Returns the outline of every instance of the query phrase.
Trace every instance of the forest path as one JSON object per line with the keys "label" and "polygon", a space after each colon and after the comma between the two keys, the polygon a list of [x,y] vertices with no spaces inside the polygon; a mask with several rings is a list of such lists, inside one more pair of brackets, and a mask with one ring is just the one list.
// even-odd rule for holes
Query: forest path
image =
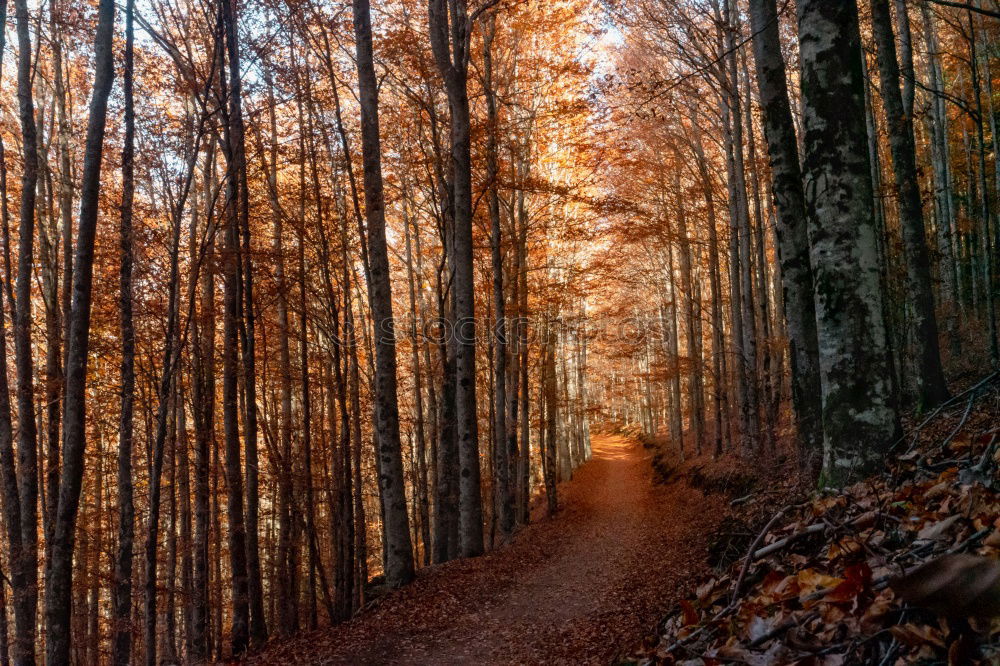
{"label": "forest path", "polygon": [[592,459],[578,469],[573,479],[559,487],[560,510],[554,518],[542,518],[519,533],[513,542],[482,557],[426,568],[413,584],[392,594],[350,622],[271,646],[256,662],[264,664],[462,664],[607,663],[645,637],[695,575],[704,570],[706,541],[725,511],[721,501],[679,482],[665,486],[653,484],[649,452],[632,439],[615,436],[594,436]]}

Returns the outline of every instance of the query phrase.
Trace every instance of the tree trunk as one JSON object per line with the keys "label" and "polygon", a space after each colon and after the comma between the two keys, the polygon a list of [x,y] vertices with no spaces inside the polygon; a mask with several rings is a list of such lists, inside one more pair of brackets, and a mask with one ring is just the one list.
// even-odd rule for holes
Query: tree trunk
{"label": "tree trunk", "polygon": [[362,124],[362,148],[364,167],[364,187],[369,259],[369,300],[375,327],[376,364],[375,373],[376,428],[381,466],[379,484],[385,511],[384,535],[388,558],[385,563],[386,581],[390,587],[399,587],[409,582],[415,575],[407,512],[400,439],[396,373],[397,367],[389,265],[386,239],[378,111],[378,90],[373,61],[369,0],[354,0],[353,6]]}
{"label": "tree trunk", "polygon": [[245,445],[246,505],[245,526],[249,605],[250,609],[249,630],[250,649],[262,646],[267,641],[267,629],[264,614],[262,580],[259,550],[259,503],[258,424],[256,390],[255,341],[255,311],[253,291],[253,267],[249,221],[249,200],[244,123],[242,109],[242,77],[236,9],[232,0],[222,0],[223,20],[229,64],[229,91],[227,115],[227,129],[233,170],[228,175],[237,181],[233,184],[235,197],[231,202],[237,217],[241,265],[238,275],[242,300],[242,321],[240,327],[244,390],[246,395],[244,433]]}
{"label": "tree trunk", "polygon": [[[225,77],[220,75],[221,98],[229,102],[224,110],[226,117],[223,126],[226,167],[226,192],[223,260],[224,280],[223,369],[222,401],[225,447],[225,472],[227,491],[228,546],[230,559],[232,622],[230,636],[232,656],[237,658],[246,653],[250,645],[250,611],[246,524],[244,510],[244,495],[238,397],[241,299],[241,272],[239,246],[241,205],[239,165],[235,148],[237,141],[233,134],[234,100],[230,98]],[[229,0],[220,2],[221,19],[228,43],[235,35]],[[229,66],[236,66],[231,60]]]}
{"label": "tree trunk", "polygon": [[[177,364],[176,357],[178,353],[178,323],[179,251],[181,222],[185,205],[187,188],[172,213],[172,237],[170,249],[170,273],[168,285],[168,312],[165,344],[157,395],[158,403],[155,437],[153,444],[151,466],[149,477],[149,514],[145,547],[145,576],[144,599],[145,629],[145,661],[148,666],[156,666],[159,662],[157,658],[157,563],[162,469],[170,419],[174,418],[172,411],[173,395],[173,373]],[[197,142],[189,163],[188,185],[190,184],[197,157]],[[163,657],[169,659],[169,654]]]}
{"label": "tree trunk", "polygon": [[[81,187],[80,208],[71,311],[68,323],[65,400],[63,426],[63,450],[58,505],[53,533],[52,558],[47,568],[46,587],[46,651],[48,663],[66,663],[70,657],[70,629],[73,547],[84,467],[86,392],[95,237],[99,206],[100,178],[108,100],[114,75],[113,54],[114,3],[110,0],[101,0],[98,11],[98,23],[95,35],[95,76],[89,114]],[[29,263],[19,275],[28,278]],[[19,305],[23,305],[23,297],[19,295]],[[24,296],[29,295],[26,285]],[[22,432],[26,424],[22,421]]]}
{"label": "tree trunk", "polygon": [[134,137],[135,131],[133,89],[134,55],[134,0],[126,0],[126,36],[123,77],[124,113],[125,126],[122,156],[122,198],[120,218],[120,328],[122,344],[120,413],[117,470],[119,517],[118,548],[114,574],[113,603],[112,666],[128,666],[131,659],[131,637],[132,575],[135,513],[132,476],[132,454],[134,434],[135,370],[135,332],[132,315],[133,299],[133,280],[132,275],[134,260],[132,220],[134,193]]}
{"label": "tree trunk", "polygon": [[484,31],[484,88],[486,96],[488,118],[487,153],[487,178],[489,185],[488,205],[491,224],[491,252],[493,279],[493,303],[495,323],[494,341],[494,370],[496,378],[494,396],[495,470],[494,485],[496,514],[501,535],[504,540],[509,540],[514,528],[513,497],[510,487],[510,462],[507,429],[507,398],[506,393],[508,348],[503,273],[503,252],[498,187],[499,170],[497,152],[498,116],[493,78],[492,45],[496,28],[496,15],[492,12],[486,20]]}
{"label": "tree trunk", "polygon": [[1000,341],[998,337],[994,287],[993,225],[986,171],[985,154],[986,150],[984,136],[983,117],[976,31],[971,10],[967,10],[970,58],[969,62],[975,111],[975,123],[978,147],[978,184],[982,194],[980,199],[982,228],[981,232],[982,278],[991,355],[994,366],[1000,365]]}
{"label": "tree trunk", "polygon": [[712,182],[706,159],[700,130],[696,127],[693,146],[707,212],[710,293],[712,302],[712,345],[713,367],[713,406],[715,425],[715,436],[714,455],[719,456],[723,452],[724,434],[727,430],[729,409],[726,403],[726,375],[724,363],[726,352],[725,348],[722,311],[721,276],[717,232],[717,220]]}
{"label": "tree trunk", "polygon": [[[17,296],[11,304],[17,381],[18,437],[17,467],[16,472],[12,459],[9,472],[18,487],[19,501],[14,505],[8,497],[8,508],[19,507],[16,523],[8,520],[8,529],[17,524],[20,529],[16,549],[11,538],[15,623],[14,661],[18,664],[33,664],[38,590],[37,561],[38,557],[37,510],[38,487],[36,433],[33,402],[33,374],[30,332],[31,320],[31,290],[36,198],[38,174],[38,147],[32,90],[32,49],[29,32],[29,16],[25,0],[15,0],[15,9],[18,46],[17,87],[23,158],[18,253]],[[69,590],[67,585],[64,595],[68,615]],[[64,630],[69,633],[69,624],[67,619]],[[66,653],[68,660],[68,635]],[[8,297],[10,281],[8,274]]]}
{"label": "tree trunk", "polygon": [[[430,527],[430,506],[429,497],[425,424],[423,398],[423,375],[420,356],[422,331],[418,331],[418,323],[422,325],[421,313],[418,309],[414,271],[408,203],[404,199],[404,232],[410,313],[411,361],[413,377],[413,390],[416,444],[416,469],[415,492],[420,528],[420,538],[422,545],[423,566],[429,565],[431,544]],[[419,234],[419,230],[414,222],[413,234]]]}
{"label": "tree trunk", "polygon": [[701,453],[704,437],[704,420],[701,383],[702,369],[699,361],[698,340],[695,320],[696,316],[695,301],[696,295],[693,284],[690,240],[688,236],[687,221],[683,200],[679,172],[674,176],[674,187],[677,200],[677,217],[682,290],[685,295],[685,328],[689,369],[687,385],[689,395],[690,415],[696,451]]}
{"label": "tree trunk", "polygon": [[[215,439],[215,293],[215,234],[208,233],[204,249],[205,270],[200,277],[200,317],[194,321],[192,352],[192,397],[195,434],[194,483],[193,591],[192,606],[192,647],[190,656],[193,660],[208,659],[211,649],[211,617],[209,605],[210,578],[209,557],[209,536],[211,516],[210,503],[210,478],[211,452]],[[206,200],[211,201],[214,168],[213,151],[209,151],[209,155],[204,169]],[[192,235],[197,230],[197,204],[192,221]],[[192,261],[196,255],[192,243]]]}
{"label": "tree trunk", "polygon": [[739,282],[738,298],[732,304],[734,311],[739,307],[738,327],[734,326],[734,337],[739,340],[739,354],[735,357],[742,364],[738,371],[744,378],[744,399],[741,403],[741,418],[744,453],[756,451],[760,440],[759,411],[759,388],[757,362],[757,339],[751,256],[751,234],[744,154],[744,133],[736,59],[737,9],[733,0],[724,0],[723,7],[726,23],[727,74],[726,79],[728,98],[726,102],[729,122],[727,127],[728,149],[731,153],[730,168],[730,196],[735,199],[735,216],[732,221],[730,245],[731,257],[730,275]]}
{"label": "tree trunk", "polygon": [[[922,409],[933,408],[949,396],[943,373],[938,344],[938,333],[920,193],[917,175],[912,116],[906,109],[899,87],[900,74],[888,0],[872,0],[872,23],[875,40],[877,44],[881,94],[887,119],[902,233],[906,256],[907,292],[912,319],[915,362],[913,366],[918,405]],[[910,32],[906,29],[904,39],[908,43]],[[912,63],[910,63],[910,83],[912,88]]]}
{"label": "tree trunk", "polygon": [[802,177],[782,55],[775,0],[751,0],[750,11],[754,53],[764,130],[771,165],[773,199],[776,214],[779,261],[792,373],[792,397],[799,437],[801,470],[813,476],[818,473],[822,449],[822,411],[816,324],[808,235],[804,218],[805,208]]}
{"label": "tree trunk", "polygon": [[543,476],[548,512],[552,516],[558,508],[556,477],[556,459],[558,412],[558,404],[556,368],[556,349],[557,335],[553,322],[548,318],[545,323],[545,333],[543,354],[544,364],[543,392],[545,414],[540,426],[545,432],[540,449],[543,465]]}
{"label": "tree trunk", "polygon": [[461,554],[466,557],[478,556],[484,551],[478,437],[476,390],[476,339],[472,228],[472,197],[470,115],[467,86],[470,28],[464,0],[429,0],[430,42],[437,65],[445,84],[451,110],[451,152],[453,171],[453,278],[452,287],[455,297],[455,325],[453,334],[456,340],[455,387],[456,425],[459,460],[459,537]]}
{"label": "tree trunk", "polygon": [[823,0],[800,0],[798,8],[805,156],[803,166],[807,222],[810,237],[823,400],[824,462],[821,483],[840,486],[867,475],[883,464],[883,453],[899,432],[883,309],[864,118],[863,81],[857,11],[854,3],[831,4]]}

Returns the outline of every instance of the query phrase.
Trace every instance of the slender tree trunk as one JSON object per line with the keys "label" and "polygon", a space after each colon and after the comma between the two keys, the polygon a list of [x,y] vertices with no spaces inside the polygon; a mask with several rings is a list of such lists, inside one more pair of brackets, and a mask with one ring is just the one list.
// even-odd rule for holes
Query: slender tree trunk
{"label": "slender tree trunk", "polygon": [[[95,76],[89,114],[81,188],[80,207],[71,311],[68,321],[65,400],[63,426],[63,450],[58,505],[53,534],[52,557],[47,568],[46,587],[46,650],[48,663],[66,663],[70,657],[69,641],[74,539],[84,468],[86,391],[95,237],[99,206],[100,178],[108,100],[114,75],[113,54],[114,3],[110,0],[101,0],[98,11],[98,23],[95,35]],[[18,298],[21,307],[29,292],[26,284],[24,295]],[[25,264],[23,276],[27,279],[30,266]],[[26,424],[21,421],[22,432]]]}
{"label": "slender tree trunk", "polygon": [[[211,516],[210,493],[210,460],[215,438],[215,279],[215,253],[214,230],[207,229],[204,255],[206,267],[200,278],[200,317],[194,321],[194,341],[192,345],[192,402],[195,427],[194,490],[193,584],[192,613],[192,636],[190,657],[194,660],[209,658],[211,646],[211,616],[209,604],[210,574],[208,553]],[[210,149],[204,170],[206,199],[211,202],[214,166],[213,153]],[[192,239],[197,231],[198,220],[196,204],[191,226]],[[192,261],[197,254],[192,241]],[[214,227],[210,219],[205,226]]]}
{"label": "slender tree trunk", "polygon": [[455,295],[456,380],[455,386],[456,422],[460,471],[459,476],[459,533],[461,554],[466,557],[478,556],[484,551],[477,422],[476,380],[476,340],[472,228],[472,199],[470,113],[467,87],[470,28],[464,0],[429,0],[429,21],[432,50],[447,91],[451,110],[451,152],[453,171],[453,209],[454,213],[452,289]]}
{"label": "slender tree trunk", "polygon": [[[36,433],[32,389],[33,375],[30,333],[31,319],[31,301],[30,292],[38,169],[38,147],[32,90],[32,66],[28,8],[25,0],[14,0],[18,46],[17,87],[23,158],[18,253],[17,296],[11,303],[17,383],[18,437],[17,470],[11,459],[9,472],[18,488],[19,501],[15,504],[7,497],[8,512],[15,506],[20,511],[16,521],[8,514],[8,530],[15,524],[20,528],[16,549],[11,538],[15,623],[14,660],[16,664],[33,664],[38,593],[37,561],[38,555],[37,505],[38,489]],[[8,298],[12,295],[10,291],[10,276],[8,271]],[[64,598],[69,607],[68,585]],[[68,620],[64,631],[69,632]]]}
{"label": "slender tree trunk", "polygon": [[556,459],[558,412],[558,403],[556,365],[556,354],[557,334],[552,321],[548,319],[545,324],[545,338],[543,354],[544,360],[544,376],[543,385],[545,416],[540,426],[545,431],[543,443],[540,449],[543,462],[543,477],[549,515],[556,513],[558,506],[556,479]]}
{"label": "slender tree trunk", "polygon": [[765,138],[767,142],[772,176],[772,188],[777,226],[778,252],[792,374],[792,396],[800,444],[800,467],[813,477],[818,473],[822,451],[822,412],[818,349],[809,242],[805,220],[805,204],[795,131],[789,102],[775,0],[751,0],[751,27]]}
{"label": "slender tree trunk", "polygon": [[[158,403],[155,438],[153,443],[151,465],[149,477],[149,514],[145,547],[145,575],[144,598],[145,630],[145,661],[148,666],[155,666],[159,663],[157,656],[157,570],[158,540],[163,464],[170,420],[174,418],[172,411],[173,396],[172,385],[178,347],[178,324],[179,252],[181,223],[186,197],[186,190],[172,214],[172,239],[170,249],[170,273],[168,285],[168,312],[165,344],[158,388]],[[189,183],[196,162],[197,152],[195,147],[189,165]],[[172,655],[166,654],[163,658],[168,659]]]}
{"label": "slender tree trunk", "polygon": [[[527,525],[530,520],[529,496],[530,492],[530,405],[528,323],[527,319],[529,314],[527,297],[528,285],[528,267],[527,238],[528,224],[524,190],[520,189],[517,196],[518,204],[517,217],[518,221],[519,285],[518,296],[519,300],[518,345],[520,354],[519,363],[520,404],[519,408],[520,428],[520,455],[518,459],[518,492],[517,503],[518,522],[522,525]],[[522,171],[526,180],[528,170],[528,160],[525,156]]]}
{"label": "slender tree trunk", "polygon": [[719,456],[723,452],[724,433],[727,429],[729,411],[725,398],[726,373],[724,369],[725,347],[722,313],[721,276],[717,232],[717,220],[712,182],[709,172],[702,142],[701,132],[696,127],[693,146],[707,211],[710,292],[712,303],[712,344],[713,366],[713,406],[715,425],[715,436],[714,455]]}
{"label": "slender tree trunk", "polygon": [[[223,372],[222,402],[225,446],[225,472],[227,491],[228,544],[230,561],[232,614],[230,636],[232,656],[238,657],[246,653],[250,645],[250,626],[249,575],[247,557],[247,538],[244,508],[244,484],[240,435],[238,392],[239,370],[239,342],[241,292],[239,240],[240,234],[239,209],[241,205],[239,166],[235,153],[232,120],[234,101],[230,99],[225,76],[220,76],[221,97],[228,102],[223,125],[226,166],[226,189],[223,261],[224,281]],[[228,0],[224,0],[220,5],[220,20],[226,35],[226,42],[230,41],[231,8]]]}
{"label": "slender tree trunk", "polygon": [[[913,337],[915,361],[914,374],[918,404],[922,410],[933,408],[948,397],[939,353],[938,332],[920,193],[917,175],[912,117],[905,104],[912,106],[912,61],[909,65],[910,97],[904,103],[899,86],[900,75],[888,0],[872,0],[873,33],[877,44],[881,94],[887,119],[896,186],[898,192],[900,221],[906,257],[907,292],[914,331]],[[908,44],[909,28],[904,33],[904,41]]]}
{"label": "slender tree trunk", "polygon": [[975,120],[978,148],[978,183],[982,193],[980,201],[982,229],[981,238],[982,274],[991,357],[994,366],[1000,365],[1000,338],[998,338],[994,288],[993,223],[986,173],[984,128],[976,30],[971,9],[967,11],[969,33],[970,67],[974,107],[976,111]]}
{"label": "slender tree trunk", "polygon": [[679,172],[674,176],[674,188],[677,199],[677,218],[682,289],[685,296],[685,330],[688,360],[690,368],[688,372],[688,391],[691,410],[690,415],[696,450],[701,453],[704,436],[704,418],[701,400],[701,390],[700,379],[702,372],[698,359],[698,342],[695,330],[695,291],[693,286],[691,252]]}
{"label": "slender tree trunk", "polygon": [[496,16],[492,12],[486,20],[484,43],[484,88],[486,95],[489,128],[487,138],[487,178],[489,182],[489,212],[491,223],[491,251],[493,278],[493,303],[495,323],[494,340],[494,370],[496,378],[494,395],[495,471],[494,485],[495,499],[495,509],[502,538],[507,541],[512,534],[514,525],[513,498],[510,488],[510,461],[508,445],[506,407],[507,355],[508,351],[503,272],[503,255],[500,212],[497,180],[499,173],[497,150],[498,117],[493,79],[492,45],[496,28]]}
{"label": "slender tree trunk", "polygon": [[669,242],[666,244],[667,264],[667,281],[669,289],[669,300],[664,303],[660,318],[664,320],[667,333],[668,343],[668,352],[671,366],[669,384],[669,390],[672,396],[670,415],[671,440],[675,442],[680,449],[682,460],[684,456],[684,441],[679,343],[678,316],[677,312],[679,299],[674,272],[674,258],[673,244]]}
{"label": "slender tree trunk", "polygon": [[738,29],[737,20],[738,11],[733,0],[724,0],[724,9],[727,19],[726,41],[728,54],[727,62],[728,68],[729,116],[732,138],[731,142],[733,175],[732,192],[736,200],[736,217],[733,231],[738,242],[738,250],[732,254],[739,270],[731,269],[731,274],[739,276],[740,290],[741,355],[739,359],[742,363],[745,380],[745,402],[741,411],[744,429],[744,446],[746,451],[756,451],[760,442],[758,357],[755,297],[752,271],[750,214],[747,196],[746,171],[744,155],[744,128],[737,69],[736,37]]}
{"label": "slender tree trunk", "polygon": [[223,27],[225,31],[229,68],[228,126],[231,155],[234,168],[229,177],[237,180],[234,185],[236,196],[231,203],[237,216],[241,266],[238,275],[242,300],[242,321],[240,327],[244,390],[246,395],[244,433],[245,447],[246,505],[245,523],[249,605],[250,609],[249,628],[250,649],[259,647],[267,641],[267,629],[264,614],[262,579],[259,550],[259,495],[258,430],[255,346],[255,314],[253,283],[254,276],[249,221],[249,199],[244,124],[242,106],[242,78],[236,9],[232,0],[223,0]]}
{"label": "slender tree trunk", "polygon": [[385,226],[378,111],[378,90],[373,61],[369,1],[354,0],[353,7],[362,120],[362,148],[364,165],[365,203],[369,260],[369,300],[375,327],[376,366],[375,373],[376,428],[381,466],[379,484],[385,512],[384,536],[388,558],[385,564],[386,582],[391,587],[399,587],[409,582],[415,574],[406,502],[400,439],[396,373],[397,369],[391,288]]}
{"label": "slender tree trunk", "polygon": [[118,549],[115,564],[113,604],[112,665],[117,666],[128,666],[131,658],[131,633],[130,620],[132,601],[132,575],[135,513],[132,476],[132,454],[134,434],[135,368],[135,333],[132,314],[133,300],[133,280],[132,275],[134,260],[132,219],[134,194],[134,138],[135,130],[133,93],[134,51],[134,0],[126,0],[126,36],[123,79],[125,133],[122,157],[122,199],[120,217],[120,329],[122,344],[120,417],[117,477],[118,487],[119,519]]}
{"label": "slender tree trunk", "polygon": [[[404,200],[404,228],[406,261],[410,310],[411,361],[413,376],[413,391],[416,445],[416,480],[414,485],[420,526],[420,539],[422,543],[423,565],[430,565],[431,538],[430,533],[430,513],[425,426],[423,396],[423,375],[420,358],[421,340],[417,324],[423,321],[418,310],[413,262],[409,210]],[[420,234],[414,222],[414,233]]]}
{"label": "slender tree trunk", "polygon": [[954,356],[960,352],[957,330],[957,313],[961,307],[960,284],[958,278],[954,247],[955,231],[951,176],[950,153],[947,134],[947,113],[943,97],[943,82],[935,22],[929,8],[929,2],[921,2],[921,8],[928,75],[929,101],[929,112],[927,120],[930,129],[931,157],[933,171],[934,205],[939,278],[941,282],[938,301],[945,318],[945,328]]}
{"label": "slender tree trunk", "polygon": [[188,435],[184,385],[177,371],[176,376],[179,387],[177,417],[177,451],[179,511],[180,521],[179,547],[181,552],[181,567],[180,580],[184,655],[189,657],[192,650],[192,617],[191,600],[193,596],[192,541],[192,524],[190,470],[190,441]]}
{"label": "slender tree trunk", "polygon": [[278,581],[276,595],[279,612],[278,631],[287,636],[297,631],[298,610],[296,606],[294,577],[295,573],[290,566],[292,558],[293,504],[292,402],[290,336],[283,241],[284,229],[283,211],[278,201],[277,164],[277,128],[274,98],[270,70],[265,69],[265,78],[268,88],[268,117],[270,132],[270,145],[267,160],[268,196],[271,201],[273,232],[273,241],[277,320],[279,331],[278,348],[280,408],[278,460],[277,464],[279,495],[278,510],[279,534],[277,550]]}

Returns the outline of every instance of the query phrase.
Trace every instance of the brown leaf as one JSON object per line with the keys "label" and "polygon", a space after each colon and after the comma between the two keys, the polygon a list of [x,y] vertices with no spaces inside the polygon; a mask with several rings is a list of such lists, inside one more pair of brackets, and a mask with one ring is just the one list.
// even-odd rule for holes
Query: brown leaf
{"label": "brown leaf", "polygon": [[933,645],[943,648],[945,645],[941,632],[935,628],[922,625],[906,624],[889,627],[889,632],[901,643],[913,647],[918,647],[926,645]]}
{"label": "brown leaf", "polygon": [[957,617],[973,616],[990,617],[1000,614],[1000,563],[992,559],[969,555],[949,555],[934,560],[903,576],[892,581],[892,586],[908,603],[927,608],[946,616]]}
{"label": "brown leaf", "polygon": [[918,539],[927,540],[935,540],[942,539],[949,528],[953,525],[961,518],[961,514],[956,514],[935,523],[928,524],[919,531],[918,535]]}
{"label": "brown leaf", "polygon": [[870,584],[872,573],[871,568],[863,562],[858,564],[849,566],[845,569],[845,580],[837,585],[825,598],[828,602],[850,602],[857,598]]}
{"label": "brown leaf", "polygon": [[843,579],[827,575],[812,569],[806,569],[798,572],[797,577],[800,597],[807,596],[818,590],[825,588],[832,588],[843,582]]}
{"label": "brown leaf", "polygon": [[684,626],[689,626],[697,624],[699,621],[700,617],[698,613],[691,602],[687,600],[681,600],[680,603],[683,613]]}

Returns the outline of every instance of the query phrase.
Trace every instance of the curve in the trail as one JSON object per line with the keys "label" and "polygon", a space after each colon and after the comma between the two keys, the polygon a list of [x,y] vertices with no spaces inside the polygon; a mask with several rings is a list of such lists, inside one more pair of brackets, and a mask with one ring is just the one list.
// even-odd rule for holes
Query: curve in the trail
{"label": "curve in the trail", "polygon": [[706,537],[725,513],[720,501],[682,484],[654,485],[648,452],[633,440],[615,436],[596,436],[593,441],[593,459],[578,469],[574,479],[560,486],[560,510],[554,518],[543,519],[523,530],[512,543],[478,559],[454,562],[424,570],[413,584],[392,594],[350,622],[271,646],[255,663],[268,664],[603,664],[636,645],[679,597],[679,593],[704,568]]}

